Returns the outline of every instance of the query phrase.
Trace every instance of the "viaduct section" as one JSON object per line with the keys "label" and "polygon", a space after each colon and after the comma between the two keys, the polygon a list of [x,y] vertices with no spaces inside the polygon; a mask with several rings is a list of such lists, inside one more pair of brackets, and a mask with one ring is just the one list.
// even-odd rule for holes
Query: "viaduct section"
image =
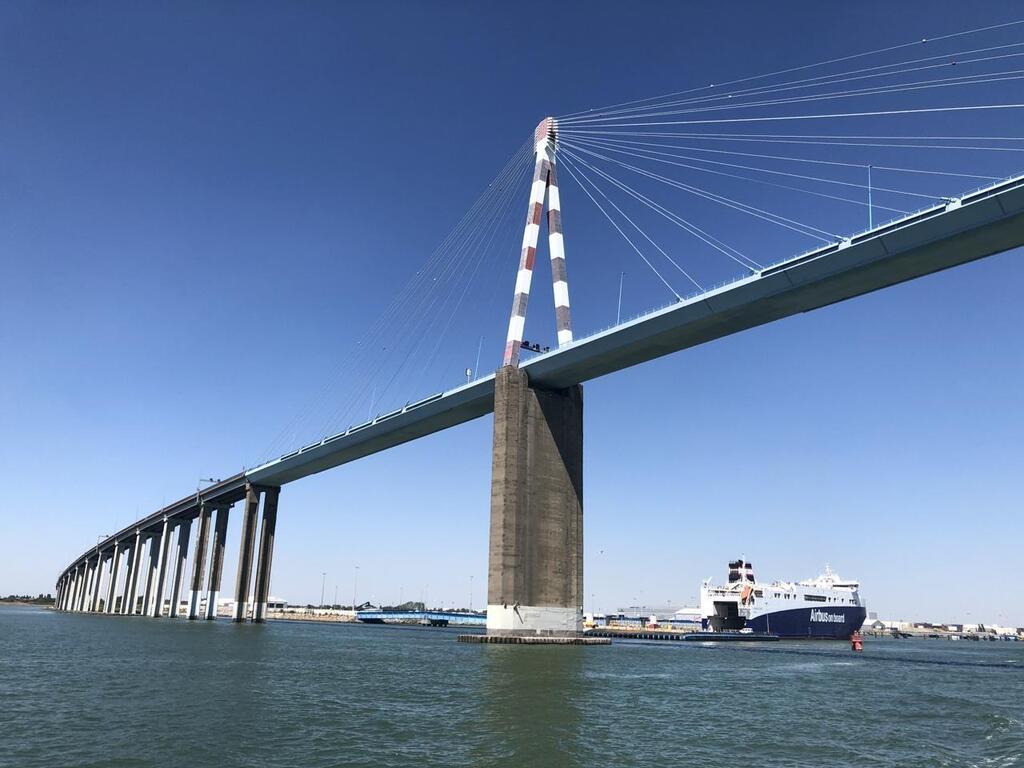
{"label": "viaduct section", "polygon": [[[64,571],[58,583],[57,608],[65,611],[196,619],[215,619],[221,590],[228,520],[231,509],[242,501],[242,540],[231,615],[235,621],[264,620],[269,589],[279,487],[254,485],[240,473],[162,509],[106,539]],[[192,548],[191,573],[185,573],[185,563]],[[191,545],[193,524],[196,529],[195,545]],[[252,584],[254,559],[256,564],[254,590]]]}

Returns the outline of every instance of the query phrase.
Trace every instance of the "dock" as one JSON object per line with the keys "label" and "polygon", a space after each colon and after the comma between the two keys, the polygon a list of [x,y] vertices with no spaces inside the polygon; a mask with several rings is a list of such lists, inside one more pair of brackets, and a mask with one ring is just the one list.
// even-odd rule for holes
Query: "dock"
{"label": "dock", "polygon": [[661,630],[640,630],[594,629],[586,633],[588,637],[600,638],[657,641],[694,642],[752,642],[779,641],[779,635],[767,633],[718,632],[677,632]]}
{"label": "dock", "polygon": [[611,639],[604,637],[594,637],[588,633],[587,635],[573,636],[516,635],[465,634],[457,636],[457,641],[461,643],[516,645],[611,645]]}

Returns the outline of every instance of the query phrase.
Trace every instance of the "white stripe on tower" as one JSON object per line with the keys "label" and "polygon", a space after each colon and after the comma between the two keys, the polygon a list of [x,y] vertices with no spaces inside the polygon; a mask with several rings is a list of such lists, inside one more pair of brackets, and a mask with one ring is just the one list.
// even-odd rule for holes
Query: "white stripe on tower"
{"label": "white stripe on tower", "polygon": [[[566,267],[561,220],[560,203],[553,151],[548,176],[548,218],[549,244],[558,346],[561,347],[573,341]],[[557,126],[552,119],[551,135],[554,143],[557,139]]]}

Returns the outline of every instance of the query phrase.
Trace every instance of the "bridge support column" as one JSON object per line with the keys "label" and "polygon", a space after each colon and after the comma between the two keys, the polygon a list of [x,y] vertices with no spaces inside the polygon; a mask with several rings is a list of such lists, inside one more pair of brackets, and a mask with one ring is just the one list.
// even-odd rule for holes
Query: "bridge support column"
{"label": "bridge support column", "polygon": [[88,560],[83,563],[82,582],[82,587],[79,595],[77,609],[78,612],[85,612],[87,608],[90,591],[92,576],[92,569]]}
{"label": "bridge support column", "polygon": [[264,492],[262,519],[260,530],[260,544],[256,578],[254,611],[253,616],[254,622],[261,622],[265,621],[270,585],[271,568],[274,544],[278,504],[280,487],[267,487]]}
{"label": "bridge support column", "polygon": [[532,389],[525,371],[506,365],[496,373],[489,557],[487,626],[488,634],[571,635],[582,631],[583,561],[582,473],[583,466],[582,389],[579,385],[560,390]]}
{"label": "bridge support column", "polygon": [[69,581],[69,589],[65,609],[70,612],[74,610],[75,600],[77,591],[78,577],[78,568],[77,566],[73,572],[71,573]]}
{"label": "bridge support column", "polygon": [[149,534],[148,541],[148,561],[146,567],[146,579],[142,602],[141,615],[146,616],[150,615],[152,611],[152,602],[154,583],[156,579],[156,573],[158,565],[160,542],[160,533]]}
{"label": "bridge support column", "polygon": [[119,575],[122,552],[119,541],[115,541],[113,552],[111,559],[111,565],[107,595],[104,607],[104,614],[112,614],[114,611],[114,604],[116,600],[117,584]]}
{"label": "bridge support column", "polygon": [[185,519],[178,524],[178,530],[171,588],[171,596],[169,614],[169,618],[177,618],[181,593],[181,585],[185,559],[189,548],[191,525],[191,519]]}
{"label": "bridge support column", "polygon": [[246,621],[250,585],[252,573],[252,561],[254,552],[260,494],[260,489],[250,484],[247,489],[242,525],[241,546],[240,546],[233,621],[242,622]]}
{"label": "bridge support column", "polygon": [[81,565],[77,578],[76,591],[75,598],[72,610],[76,612],[80,612],[82,607],[82,602],[86,586],[88,571],[88,562]]}
{"label": "bridge support column", "polygon": [[78,595],[81,583],[81,572],[82,566],[78,564],[75,568],[75,573],[72,578],[71,589],[71,595],[68,596],[68,610],[73,612],[78,610]]}
{"label": "bridge support column", "polygon": [[211,550],[211,566],[208,590],[206,612],[205,618],[210,621],[217,618],[217,605],[221,586],[223,567],[223,560],[230,507],[222,507],[217,510],[215,527]]}
{"label": "bridge support column", "polygon": [[211,508],[204,503],[200,506],[199,525],[193,560],[193,572],[190,587],[187,617],[190,621],[198,618],[200,597],[204,573],[211,513]]}
{"label": "bridge support column", "polygon": [[124,594],[121,611],[122,615],[134,615],[137,597],[137,588],[142,548],[141,532],[137,531],[131,551],[126,578]]}
{"label": "bridge support column", "polygon": [[85,603],[91,576],[91,570],[89,566],[89,562],[85,561],[82,566],[81,583],[78,598],[78,603],[76,609],[79,612],[83,612],[85,608]]}
{"label": "bridge support column", "polygon": [[155,577],[155,588],[150,613],[151,617],[162,617],[164,596],[166,589],[166,578],[170,540],[170,521],[165,517],[157,542]]}
{"label": "bridge support column", "polygon": [[94,575],[91,595],[89,601],[89,612],[97,612],[99,608],[99,599],[101,591],[103,571],[105,559],[102,552],[98,552],[97,557],[96,564],[94,568]]}

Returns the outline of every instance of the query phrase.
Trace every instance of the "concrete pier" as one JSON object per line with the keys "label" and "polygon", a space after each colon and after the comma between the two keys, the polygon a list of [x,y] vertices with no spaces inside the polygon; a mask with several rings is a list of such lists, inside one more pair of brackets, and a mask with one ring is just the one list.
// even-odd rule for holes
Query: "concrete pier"
{"label": "concrete pier", "polygon": [[83,595],[86,587],[87,563],[84,563],[79,570],[76,580],[76,591],[75,598],[72,610],[76,612],[80,612]]}
{"label": "concrete pier", "polygon": [[168,616],[172,618],[177,618],[181,594],[181,585],[185,560],[189,549],[191,526],[191,519],[184,519],[177,526],[177,536],[172,579],[170,604]]}
{"label": "concrete pier", "polygon": [[86,561],[83,571],[83,587],[81,591],[78,608],[79,612],[86,612],[92,581],[93,571],[90,561]]}
{"label": "concrete pier", "polygon": [[122,602],[122,615],[134,615],[137,596],[137,588],[142,547],[141,531],[137,531],[132,545],[125,585],[125,596]]}
{"label": "concrete pier", "polygon": [[111,565],[107,594],[104,606],[104,614],[113,614],[117,590],[117,584],[119,575],[121,556],[120,541],[115,541],[113,551],[110,559]]}
{"label": "concrete pier", "polygon": [[193,571],[190,586],[187,617],[191,620],[198,619],[200,596],[202,588],[210,524],[211,508],[206,504],[202,504],[200,508],[198,533],[193,560]]}
{"label": "concrete pier", "polygon": [[210,620],[216,619],[217,611],[217,602],[219,598],[222,576],[225,545],[230,506],[217,509],[215,527],[211,550],[211,565],[205,619]]}
{"label": "concrete pier", "polygon": [[563,389],[547,390],[531,387],[525,371],[508,365],[497,372],[495,379],[494,425],[488,587],[487,631],[489,635],[529,635],[572,636],[582,631],[583,581],[583,518],[582,514],[583,420],[582,388],[578,385]]}
{"label": "concrete pier", "polygon": [[157,542],[154,588],[152,603],[149,608],[148,615],[155,617],[162,617],[163,607],[166,582],[167,565],[170,542],[170,521],[165,516]]}
{"label": "concrete pier", "polygon": [[80,599],[83,588],[83,582],[85,566],[83,565],[77,569],[75,579],[75,587],[70,610],[73,612],[78,612]]}
{"label": "concrete pier", "polygon": [[464,643],[487,644],[545,645],[610,645],[612,641],[608,638],[586,636],[582,635],[534,635],[511,634],[466,634],[457,636],[457,642]]}
{"label": "concrete pier", "polygon": [[83,566],[81,587],[76,608],[76,612],[85,612],[91,585],[92,573],[91,563],[87,560]]}
{"label": "concrete pier", "polygon": [[76,566],[72,576],[68,605],[68,611],[75,611],[75,601],[77,596],[79,572],[80,572],[80,566]]}
{"label": "concrete pier", "polygon": [[249,593],[252,571],[252,563],[254,551],[260,496],[260,488],[250,484],[247,488],[243,517],[241,538],[233,615],[233,622],[245,622],[247,615]]}
{"label": "concrete pier", "polygon": [[103,569],[105,558],[102,552],[98,552],[95,566],[94,567],[94,575],[91,595],[89,601],[89,612],[97,612],[99,608],[99,601],[102,583]]}
{"label": "concrete pier", "polygon": [[145,571],[146,575],[145,589],[143,595],[141,615],[146,616],[151,615],[152,611],[152,600],[156,577],[156,573],[158,565],[160,542],[160,534],[151,534],[148,539],[149,544],[148,548],[147,563]]}
{"label": "concrete pier", "polygon": [[280,487],[270,487],[265,489],[264,494],[262,521],[260,527],[260,542],[255,589],[255,602],[253,616],[253,622],[263,622],[265,618],[270,586],[270,579]]}
{"label": "concrete pier", "polygon": [[89,607],[90,598],[91,598],[93,582],[95,574],[95,568],[91,561],[87,561],[85,568],[85,587],[83,592],[79,610],[82,612],[87,612]]}

